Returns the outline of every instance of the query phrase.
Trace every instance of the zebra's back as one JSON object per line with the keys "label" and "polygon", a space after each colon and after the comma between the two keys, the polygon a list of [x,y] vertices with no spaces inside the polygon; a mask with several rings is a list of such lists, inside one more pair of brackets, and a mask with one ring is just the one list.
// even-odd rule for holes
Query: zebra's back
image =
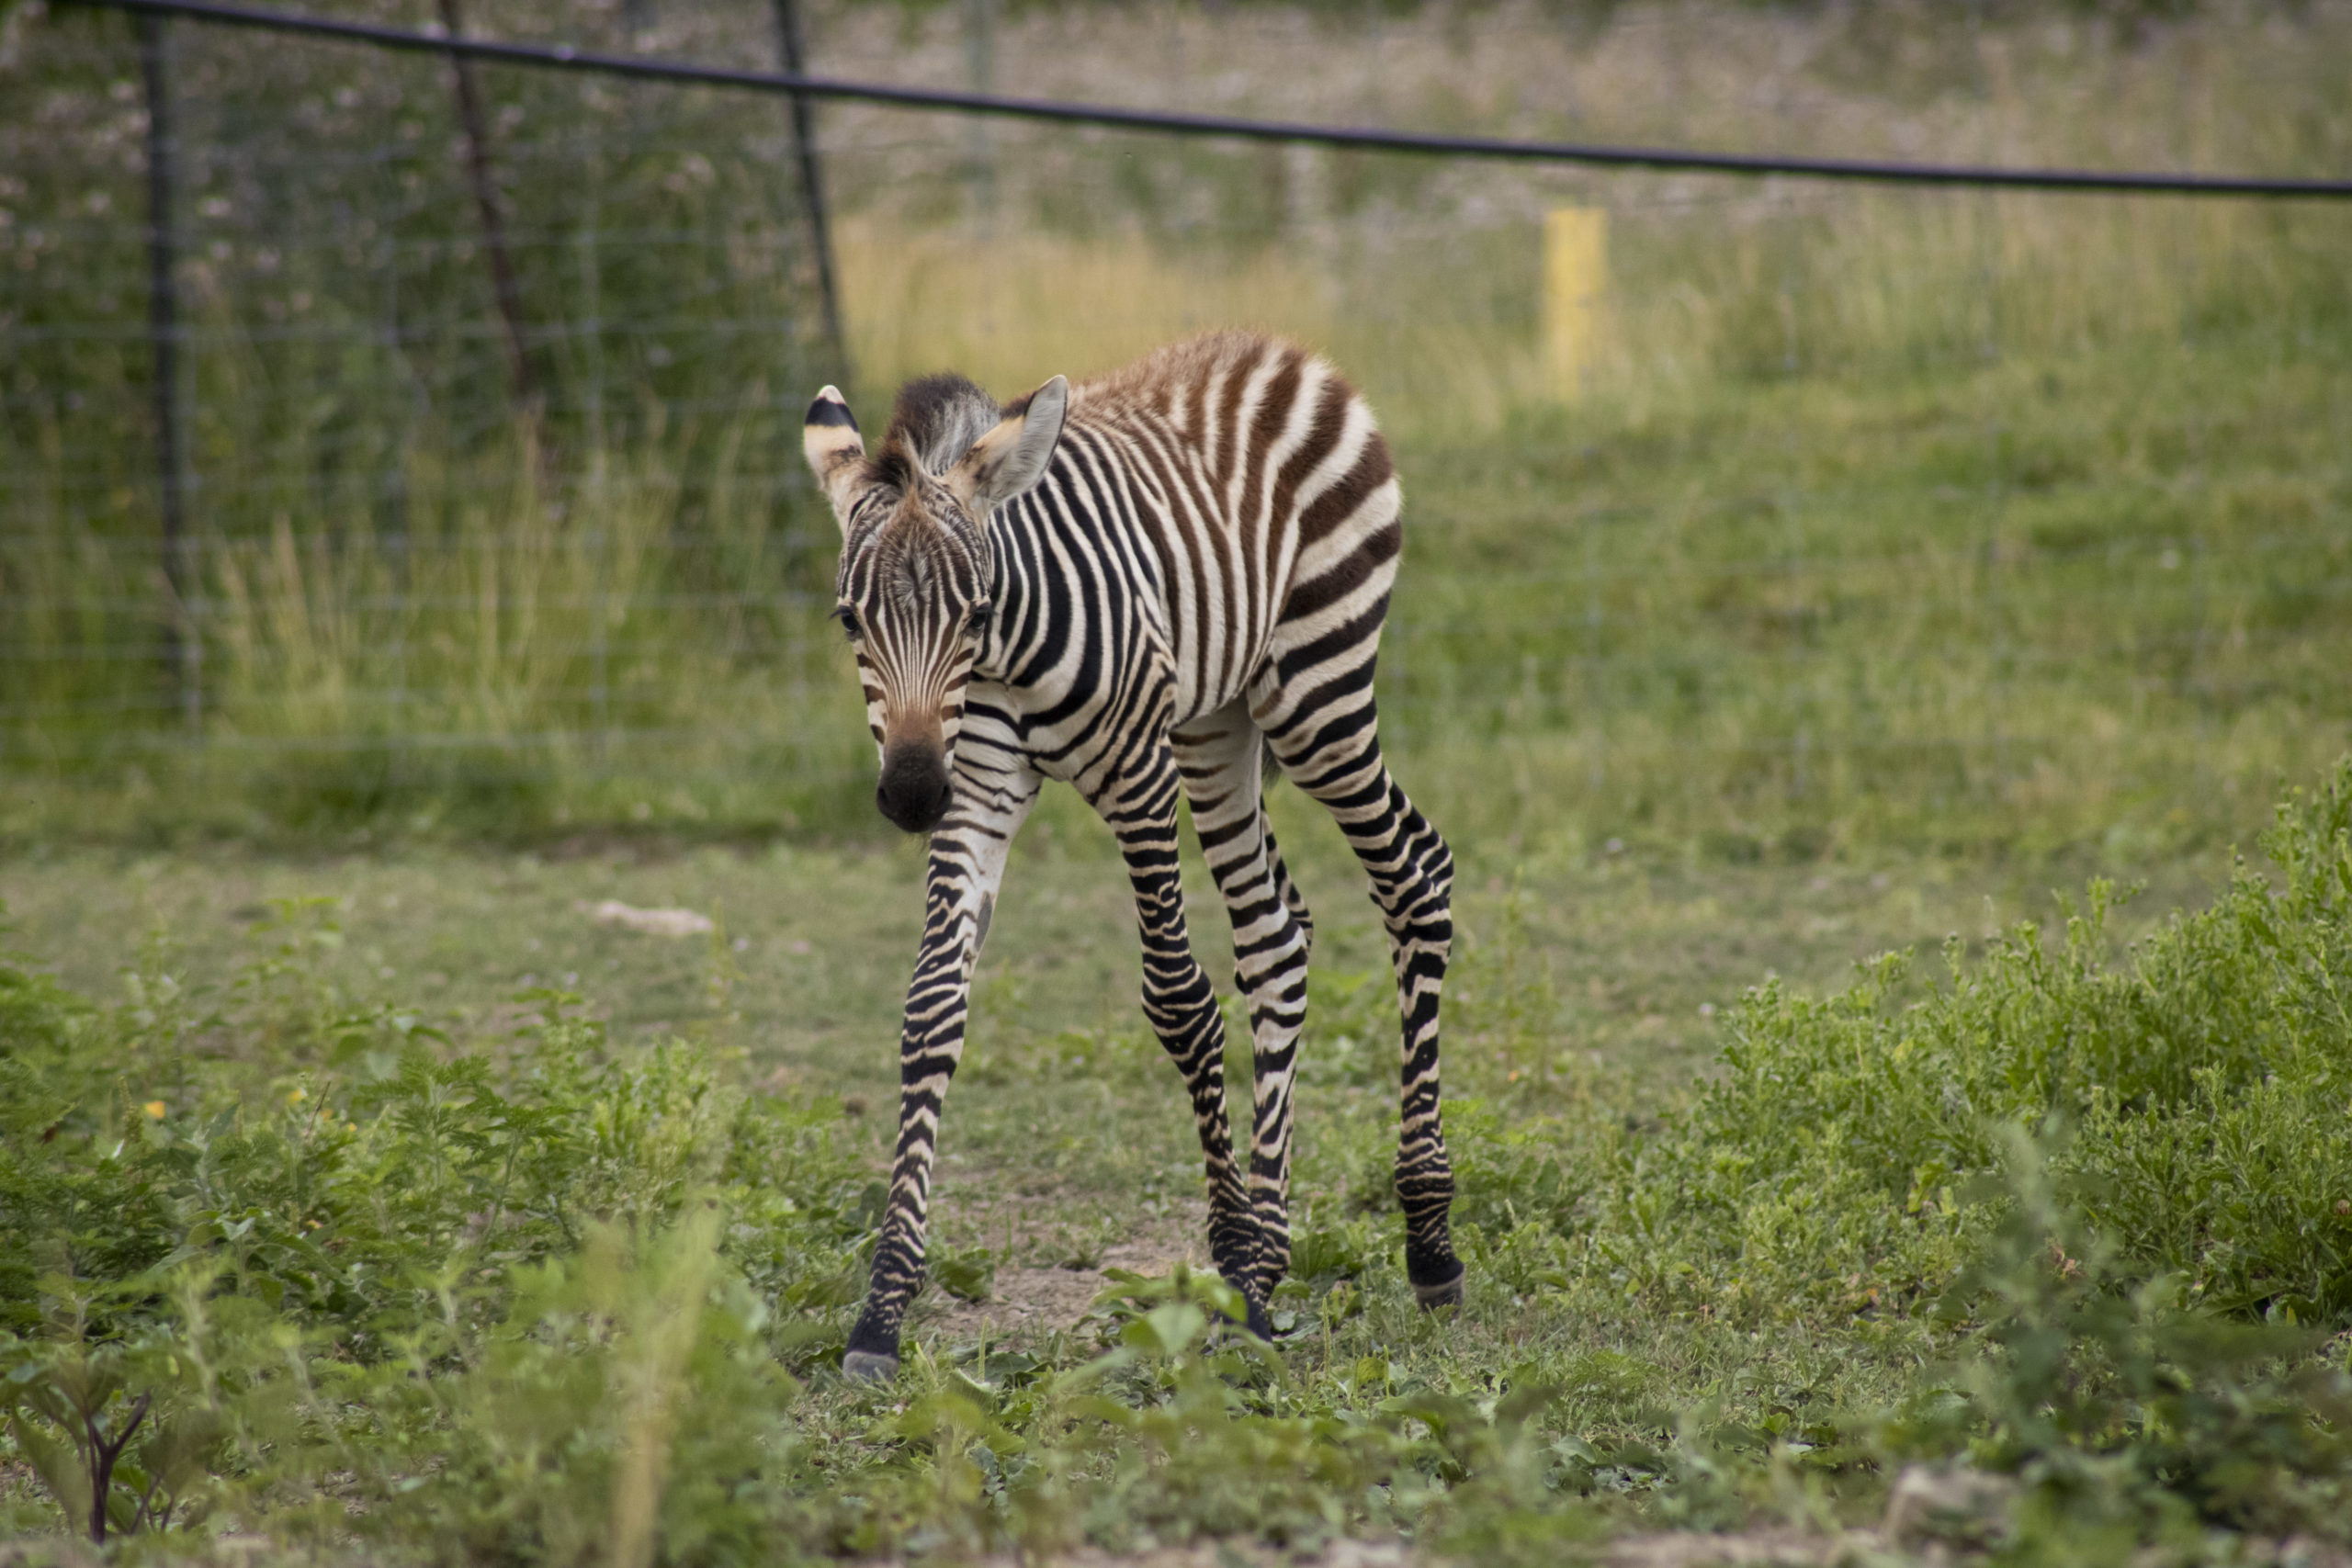
{"label": "zebra's back", "polygon": [[1157,603],[1147,607],[1165,647],[1174,685],[1172,718],[1181,723],[1242,697],[1275,696],[1277,666],[1368,665],[1401,545],[1399,494],[1386,446],[1365,402],[1322,358],[1283,340],[1229,331],[1169,346],[1110,375],[1075,386],[1053,483],[1139,544]]}

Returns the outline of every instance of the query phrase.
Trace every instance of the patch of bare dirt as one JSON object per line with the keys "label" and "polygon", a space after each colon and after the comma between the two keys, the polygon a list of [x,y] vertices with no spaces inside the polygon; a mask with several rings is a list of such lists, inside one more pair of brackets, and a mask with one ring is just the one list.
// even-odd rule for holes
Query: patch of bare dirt
{"label": "patch of bare dirt", "polygon": [[1339,1540],[1315,1554],[1302,1554],[1248,1542],[1222,1541],[1158,1549],[1138,1553],[1113,1554],[1090,1549],[1052,1558],[992,1558],[982,1560],[981,1568],[1407,1568],[1408,1564],[1430,1561],[1415,1555],[1403,1543]]}
{"label": "patch of bare dirt", "polygon": [[[1884,1542],[1869,1534],[1828,1538],[1791,1530],[1720,1534],[1671,1533],[1635,1537],[1575,1553],[1567,1561],[1617,1568],[1832,1568],[1842,1563],[1885,1562]],[[1460,1562],[1415,1551],[1402,1542],[1339,1540],[1310,1555],[1249,1542],[1221,1540],[1121,1555],[1089,1550],[1048,1559],[1031,1558],[1020,1565],[1006,1558],[986,1559],[982,1568],[1433,1568]]]}
{"label": "patch of bare dirt", "polygon": [[[1905,1531],[1864,1529],[1826,1535],[1785,1528],[1718,1534],[1671,1532],[1626,1537],[1600,1547],[1593,1560],[1600,1568],[1848,1568],[1911,1563],[1920,1568],[1958,1568],[1988,1561],[1986,1551]],[[2352,1568],[2352,1555],[2322,1542],[2295,1537],[2283,1539],[2241,1538],[2239,1561],[2254,1568]]]}
{"label": "patch of bare dirt", "polygon": [[1623,1538],[1602,1548],[1596,1558],[1602,1568],[1838,1568],[1844,1564],[1885,1562],[1887,1543],[1874,1532],[1866,1531],[1831,1537],[1792,1529],[1767,1529],[1720,1534],[1673,1532]]}
{"label": "patch of bare dirt", "polygon": [[931,1308],[918,1328],[951,1344],[977,1337],[985,1330],[989,1339],[1025,1340],[1075,1325],[1111,1281],[1106,1271],[1114,1269],[1148,1275],[1166,1274],[1179,1260],[1197,1269],[1208,1269],[1204,1213],[1154,1223],[1125,1241],[1104,1247],[1091,1267],[999,1267],[987,1302],[968,1302],[926,1292]]}
{"label": "patch of bare dirt", "polygon": [[[1955,1551],[1940,1540],[1901,1548],[1878,1530],[1826,1534],[1778,1529],[1724,1533],[1666,1532],[1629,1537],[1572,1553],[1566,1560],[1600,1568],[1840,1568],[1903,1564],[1924,1568],[1952,1568],[1984,1561],[1982,1554]],[[1461,1562],[1419,1553],[1400,1542],[1340,1540],[1314,1554],[1300,1554],[1251,1542],[1211,1542],[1121,1555],[1089,1550],[1053,1558],[984,1559],[983,1568],[1438,1568]],[[2246,1562],[2265,1568],[2346,1568],[2346,1555],[2312,1541],[2249,1540]]]}

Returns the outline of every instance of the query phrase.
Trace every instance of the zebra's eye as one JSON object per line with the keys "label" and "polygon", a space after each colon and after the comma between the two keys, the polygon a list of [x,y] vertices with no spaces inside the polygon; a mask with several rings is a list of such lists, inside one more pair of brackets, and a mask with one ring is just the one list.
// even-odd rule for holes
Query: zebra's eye
{"label": "zebra's eye", "polygon": [[844,604],[831,613],[831,617],[842,626],[846,636],[853,641],[857,639],[861,632],[854,608]]}
{"label": "zebra's eye", "polygon": [[966,625],[967,634],[978,635],[986,629],[992,613],[992,606],[989,602],[983,601],[973,605],[968,613]]}

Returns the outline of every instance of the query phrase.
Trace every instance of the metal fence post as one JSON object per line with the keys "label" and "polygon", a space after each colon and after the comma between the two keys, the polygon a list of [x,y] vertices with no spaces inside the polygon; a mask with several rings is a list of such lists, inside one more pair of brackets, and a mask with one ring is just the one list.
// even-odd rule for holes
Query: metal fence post
{"label": "metal fence post", "polygon": [[173,601],[165,624],[165,647],[185,721],[192,738],[202,734],[201,643],[198,594],[190,567],[186,523],[185,463],[180,417],[180,330],[176,282],[176,237],[174,218],[174,164],[176,144],[173,118],[166,22],[157,15],[141,14],[137,25],[147,117],[146,135],[150,336],[153,356],[153,403],[162,527],[161,554],[164,580]]}
{"label": "metal fence post", "polygon": [[[813,105],[805,93],[791,94],[790,113],[803,202],[815,258],[824,328],[836,378],[846,388],[852,374],[839,302],[836,271],[815,128]],[[799,0],[773,0],[781,61],[786,73],[797,76],[807,72],[807,47]]]}
{"label": "metal fence post", "polygon": [[[378,530],[390,558],[392,626],[390,647],[392,689],[389,700],[387,773],[388,786],[395,799],[407,783],[410,769],[408,738],[411,729],[408,635],[411,614],[410,592],[413,579],[413,530],[407,466],[412,435],[404,428],[392,449],[383,489],[384,525]],[[396,357],[402,352],[397,243],[387,237],[381,243],[384,317],[380,339],[387,357]]]}
{"label": "metal fence post", "polygon": [[607,512],[600,503],[596,523],[586,544],[594,553],[594,575],[590,609],[594,621],[591,637],[592,680],[590,694],[594,737],[592,750],[598,768],[609,767],[612,746],[608,630],[610,620],[610,558],[612,546]]}
{"label": "metal fence post", "polygon": [[[998,0],[964,0],[967,62],[971,90],[983,95],[995,93],[995,43]],[[992,233],[997,206],[996,168],[991,128],[986,116],[974,116],[969,122],[969,153],[976,209],[984,233]]]}
{"label": "metal fence post", "polygon": [[2009,653],[2001,593],[2002,547],[2000,539],[2006,500],[2005,472],[2008,453],[2008,430],[1997,418],[1988,427],[1988,448],[1992,469],[1985,503],[1982,549],[1984,579],[1982,599],[1986,623],[1984,640],[1991,653],[1992,677],[1988,683],[1991,697],[1986,718],[1996,795],[2006,797],[2008,788],[2008,738],[2005,714],[2007,699]]}
{"label": "metal fence post", "polygon": [[[514,397],[521,411],[535,422],[539,410],[538,391],[525,339],[519,283],[507,248],[484,118],[469,59],[454,51],[449,55],[462,132],[466,140],[468,171],[480,217],[496,300],[503,322]],[[439,16],[447,36],[454,39],[465,36],[459,0],[438,0]]]}
{"label": "metal fence post", "polygon": [[584,220],[572,234],[582,313],[571,330],[582,346],[578,376],[587,446],[585,469],[580,479],[589,523],[582,547],[594,552],[591,615],[590,751],[598,769],[609,767],[611,750],[609,629],[613,517],[604,388],[605,371],[601,259],[604,167],[602,137],[592,131],[583,142],[589,150]]}
{"label": "metal fence post", "polygon": [[[1990,471],[1983,541],[1984,604],[1993,670],[1988,723],[1992,752],[1991,762],[1996,797],[2007,801],[2010,792],[2009,734],[2006,720],[2011,659],[2001,587],[2003,566],[2002,535],[2007,502],[2007,472],[2014,449],[2013,433],[2006,419],[1998,413],[1988,423]],[[1990,367],[2000,359],[1999,317],[2001,276],[1998,266],[2003,213],[1996,197],[1988,192],[1980,196],[1978,210],[1984,215],[1980,238],[1984,311],[1979,355],[1982,366]]]}
{"label": "metal fence post", "polygon": [[1592,807],[1597,809],[1605,781],[1605,709],[1606,693],[1601,638],[1603,620],[1602,592],[1598,529],[1603,521],[1600,515],[1589,513],[1582,518],[1583,571],[1586,592],[1584,625],[1589,727],[1588,788],[1593,796]]}
{"label": "metal fence post", "polygon": [[1808,642],[1806,574],[1803,511],[1804,494],[1798,484],[1799,446],[1793,429],[1783,436],[1783,461],[1786,466],[1778,501],[1785,531],[1787,604],[1788,693],[1794,723],[1787,797],[1791,802],[1805,798],[1811,783],[1808,773],[1812,739],[1810,726],[1816,693],[1812,686]]}

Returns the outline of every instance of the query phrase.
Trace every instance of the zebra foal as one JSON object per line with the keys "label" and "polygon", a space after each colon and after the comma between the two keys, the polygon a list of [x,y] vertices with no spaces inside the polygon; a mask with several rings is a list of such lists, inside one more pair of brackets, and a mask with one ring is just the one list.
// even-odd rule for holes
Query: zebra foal
{"label": "zebra foal", "polygon": [[[1267,1300],[1289,1265],[1287,1204],[1295,1054],[1304,1015],[1311,921],[1270,830],[1262,799],[1266,757],[1331,812],[1361,861],[1388,933],[1402,1018],[1402,1127],[1396,1168],[1411,1283],[1426,1306],[1459,1301],[1463,1273],[1447,1229],[1453,1186],[1440,1121],[1439,1006],[1452,938],[1449,849],[1388,773],[1377,739],[1372,674],[1401,543],[1399,488],[1370,411],[1329,365],[1294,345],[1226,333],[1165,348],[1122,370],[1073,388],[1060,376],[1004,408],[959,376],[931,376],[902,388],[880,447],[870,454],[841,394],[826,387],[808,411],[804,449],[842,528],[836,615],[850,637],[881,762],[876,805],[901,829],[930,833],[924,928],[903,1019],[899,1142],[868,1298],[843,1359],[853,1378],[893,1376],[903,1315],[922,1278],[929,1187],[943,1100],[964,1045],[969,984],[1012,840],[1047,778],[1073,784],[1114,832],[1139,916],[1145,1013],[1186,1083],[1205,1160],[1215,1267],[1246,1298],[1250,1329],[1268,1334]],[[1237,1162],[1227,1124],[1219,1006],[1189,946],[1179,879],[1179,790],[1229,914],[1254,1047],[1253,1116],[1246,1171]]]}

